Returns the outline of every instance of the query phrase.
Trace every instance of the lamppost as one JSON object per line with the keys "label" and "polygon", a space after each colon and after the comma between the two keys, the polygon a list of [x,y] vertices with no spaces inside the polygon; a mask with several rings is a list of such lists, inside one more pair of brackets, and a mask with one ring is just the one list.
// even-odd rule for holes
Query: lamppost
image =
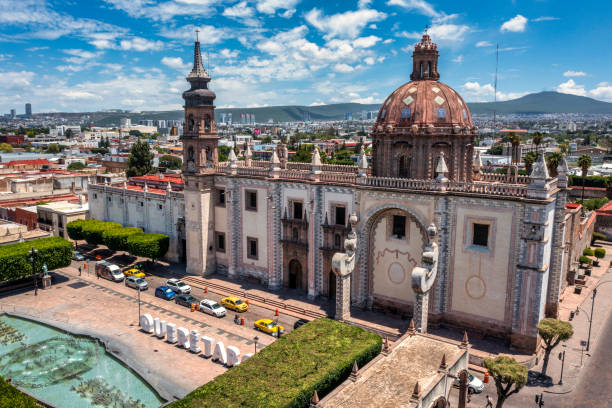
{"label": "lamppost", "polygon": [[37,280],[36,263],[36,259],[38,255],[38,250],[37,250],[32,247],[31,251],[29,252],[30,258],[30,260],[32,264],[32,273],[34,277],[34,282],[35,296],[37,296]]}
{"label": "lamppost", "polygon": [[256,354],[257,350],[257,344],[259,339],[258,336],[256,336],[253,338],[254,342],[254,354]]}
{"label": "lamppost", "polygon": [[138,312],[139,316],[138,321],[140,325],[141,311],[141,301],[140,297],[141,289],[139,285],[138,288]]}
{"label": "lamppost", "polygon": [[593,318],[594,310],[595,299],[597,294],[597,289],[602,285],[608,283],[612,283],[612,281],[606,281],[604,282],[600,282],[594,289],[593,287],[592,296],[592,304],[591,313],[590,315],[583,310],[578,307],[576,308],[575,315],[578,315],[580,310],[582,310],[586,315],[589,322],[589,326],[587,344],[586,349],[587,353],[590,349],[590,342],[592,323]]}
{"label": "lamppost", "polygon": [[[558,357],[562,362],[561,372],[560,376],[559,385],[563,385],[563,376],[564,366],[565,354],[565,350],[562,351],[564,352],[560,352]],[[564,344],[563,346],[565,346]]]}

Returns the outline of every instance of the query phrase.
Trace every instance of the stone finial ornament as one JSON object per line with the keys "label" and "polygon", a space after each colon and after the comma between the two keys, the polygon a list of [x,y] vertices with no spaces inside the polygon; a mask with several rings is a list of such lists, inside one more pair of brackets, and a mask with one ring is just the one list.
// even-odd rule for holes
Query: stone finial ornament
{"label": "stone finial ornament", "polygon": [[439,367],[441,370],[445,370],[447,367],[446,358],[445,354],[443,354],[441,362]]}
{"label": "stone finial ornament", "polygon": [[250,167],[252,162],[252,154],[253,156],[250,146],[251,145],[247,143],[247,147],[245,153],[245,165],[248,167]]}
{"label": "stone finial ornament", "polygon": [[368,163],[367,156],[366,157],[364,146],[362,145],[360,150],[360,154],[358,160],[358,167],[359,169],[358,176],[361,177],[367,176]]}
{"label": "stone finial ornament", "polygon": [[237,165],[237,158],[233,148],[230,148],[230,151],[228,157],[228,167],[233,168],[239,167]]}
{"label": "stone finial ornament", "polygon": [[276,150],[273,150],[273,152],[270,163],[270,170],[280,170],[280,161],[277,153]]}
{"label": "stone finial ornament", "polygon": [[547,166],[545,161],[544,154],[540,154],[535,162],[532,167],[532,171],[530,177],[533,181],[538,180],[546,181],[549,177]]}
{"label": "stone finial ornament", "polygon": [[414,321],[415,320],[411,319],[408,331],[409,335],[413,335],[417,333],[416,332]]}
{"label": "stone finial ornament", "polygon": [[315,389],[313,396],[311,400],[311,405],[312,407],[316,406],[319,402],[320,400],[318,394],[318,393]]}
{"label": "stone finial ornament", "polygon": [[483,165],[480,153],[480,150],[476,150],[476,153],[473,160],[473,168],[474,172],[479,172]]}
{"label": "stone finial ornament", "polygon": [[359,375],[359,369],[356,361],[354,361],[354,362],[350,376],[350,377],[352,381],[356,381]]}
{"label": "stone finial ornament", "polygon": [[469,344],[468,338],[467,331],[464,331],[464,335],[461,344],[462,347],[467,347]]}
{"label": "stone finial ornament", "polygon": [[148,185],[146,181],[145,181],[143,190],[144,192],[148,192]]}
{"label": "stone finial ornament", "polygon": [[421,388],[419,382],[417,381],[414,388],[412,395],[412,398],[416,399],[420,399],[421,395]]}
{"label": "stone finial ornament", "polygon": [[437,164],[436,169],[437,176],[436,181],[441,182],[448,181],[448,178],[446,176],[448,173],[448,168],[445,161],[443,152],[440,152],[440,153]]}

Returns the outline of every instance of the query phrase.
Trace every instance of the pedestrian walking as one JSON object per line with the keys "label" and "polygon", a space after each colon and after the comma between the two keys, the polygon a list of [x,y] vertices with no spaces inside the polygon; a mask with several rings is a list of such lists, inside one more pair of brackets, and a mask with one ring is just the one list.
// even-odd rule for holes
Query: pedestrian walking
{"label": "pedestrian walking", "polygon": [[82,269],[79,265],[78,272],[79,270],[79,276],[83,275],[82,274]]}
{"label": "pedestrian walking", "polygon": [[236,314],[234,319],[234,323],[238,325],[240,324],[240,320],[237,314]]}
{"label": "pedestrian walking", "polygon": [[486,408],[492,408],[494,407],[493,402],[490,396],[488,395],[486,395],[486,402],[487,400]]}

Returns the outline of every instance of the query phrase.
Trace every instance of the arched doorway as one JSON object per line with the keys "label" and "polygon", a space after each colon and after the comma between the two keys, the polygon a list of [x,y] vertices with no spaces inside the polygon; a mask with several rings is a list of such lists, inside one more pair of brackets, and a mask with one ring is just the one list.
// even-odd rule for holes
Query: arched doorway
{"label": "arched doorway", "polygon": [[289,288],[294,289],[301,289],[302,277],[302,267],[299,261],[295,260],[290,260],[289,267]]}
{"label": "arched doorway", "polygon": [[336,297],[336,275],[331,269],[329,273],[328,284],[328,298],[333,301]]}

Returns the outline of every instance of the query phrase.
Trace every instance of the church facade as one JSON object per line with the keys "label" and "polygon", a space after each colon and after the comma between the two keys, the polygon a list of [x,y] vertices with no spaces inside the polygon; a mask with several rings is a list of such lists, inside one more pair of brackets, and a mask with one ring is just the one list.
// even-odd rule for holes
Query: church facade
{"label": "church facade", "polygon": [[[371,165],[362,151],[358,167],[322,164],[316,148],[311,163],[289,163],[286,146],[279,144],[270,161],[252,161],[250,148],[240,162],[232,151],[227,162],[218,163],[214,100],[216,96],[208,87],[210,79],[201,62],[199,43],[195,45],[193,69],[187,78],[191,88],[185,92],[184,171],[185,228],[188,272],[200,274],[223,273],[234,279],[255,279],[272,289],[293,288],[312,296],[336,297],[337,277],[332,268],[333,254],[344,251],[343,245],[352,227],[356,235],[355,263],[350,282],[350,299],[341,299],[355,306],[377,310],[388,310],[407,317],[424,312],[421,330],[426,331],[428,324],[465,328],[504,338],[511,344],[526,351],[536,349],[538,321],[546,316],[556,316],[564,265],[564,225],[567,188],[567,166],[564,159],[555,178],[550,177],[543,159],[535,163],[531,176],[517,176],[515,167],[508,175],[482,173],[479,156],[474,157],[475,131],[467,105],[456,91],[439,81],[437,48],[426,33],[414,49],[411,81],[399,87],[384,101],[371,132],[373,144]],[[425,300],[414,284],[415,272],[426,262],[436,266],[422,278],[431,280]]]}

